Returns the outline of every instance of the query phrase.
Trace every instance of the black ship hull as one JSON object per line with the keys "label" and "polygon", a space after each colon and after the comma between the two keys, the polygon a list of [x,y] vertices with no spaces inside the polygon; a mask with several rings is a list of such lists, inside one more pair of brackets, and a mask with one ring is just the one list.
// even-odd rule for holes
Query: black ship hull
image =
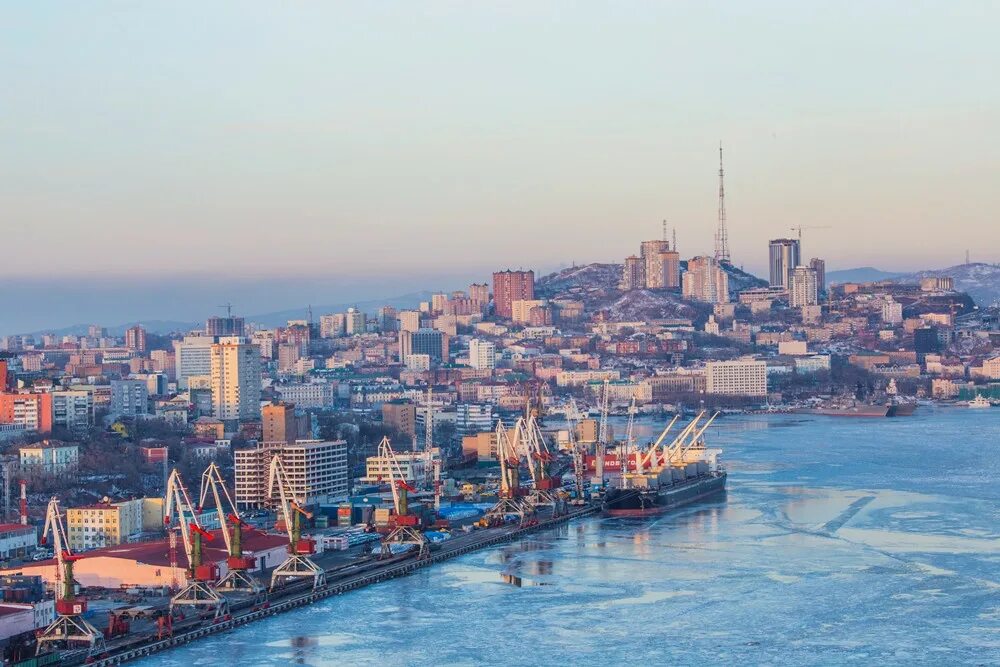
{"label": "black ship hull", "polygon": [[603,512],[609,516],[640,517],[658,514],[710,497],[724,491],[726,482],[726,472],[703,475],[670,485],[661,486],[657,489],[609,489],[603,503]]}

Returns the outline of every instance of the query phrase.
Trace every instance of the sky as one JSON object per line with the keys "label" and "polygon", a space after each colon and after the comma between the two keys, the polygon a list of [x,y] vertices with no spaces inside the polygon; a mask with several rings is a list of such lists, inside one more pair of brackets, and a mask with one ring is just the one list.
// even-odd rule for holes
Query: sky
{"label": "sky", "polygon": [[[999,262],[1000,89],[994,77],[1000,58],[1000,4],[993,2],[527,2],[135,2],[63,3],[36,1],[0,4],[0,227],[0,280],[93,287],[92,303],[114,300],[115,286],[159,288],[175,280],[204,311],[237,285],[259,284],[258,306],[280,308],[289,290],[268,290],[271,280],[335,286],[299,299],[341,301],[378,283],[388,294],[463,286],[434,284],[509,267],[532,267],[541,272],[575,262],[620,261],[669,222],[683,256],[711,253],[716,223],[719,141],[725,146],[727,208],[733,261],[760,274],[766,269],[767,241],[803,224],[803,256],[823,256],[831,269],[871,265],[890,271],[960,264],[968,248],[973,260]],[[144,303],[140,292],[120,317],[153,317],[156,298]],[[40,287],[38,310],[52,290]]]}

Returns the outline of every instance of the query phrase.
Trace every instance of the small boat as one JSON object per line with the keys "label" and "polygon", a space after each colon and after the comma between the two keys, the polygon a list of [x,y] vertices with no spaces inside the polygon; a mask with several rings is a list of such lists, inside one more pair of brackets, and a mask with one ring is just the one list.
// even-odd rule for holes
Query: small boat
{"label": "small boat", "polygon": [[990,408],[992,403],[983,396],[978,394],[973,400],[968,401],[967,406],[970,408],[978,409],[985,408]]}

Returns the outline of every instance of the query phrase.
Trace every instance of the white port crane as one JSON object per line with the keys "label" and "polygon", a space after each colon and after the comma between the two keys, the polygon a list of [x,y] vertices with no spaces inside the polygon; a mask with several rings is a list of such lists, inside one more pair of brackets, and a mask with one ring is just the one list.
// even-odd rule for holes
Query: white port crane
{"label": "white port crane", "polygon": [[574,473],[575,497],[571,502],[578,505],[585,503],[585,474],[586,470],[584,446],[579,440],[577,432],[580,414],[575,400],[571,398],[566,409],[566,414],[568,426],[568,439],[572,457]]}
{"label": "white port crane", "polygon": [[503,425],[502,421],[498,419],[496,431],[497,449],[497,458],[500,464],[500,484],[497,503],[484,514],[479,525],[488,526],[502,524],[510,516],[516,516],[519,522],[524,523],[528,517],[534,513],[534,508],[524,500],[525,493],[520,484],[520,456],[517,449],[517,444],[511,437],[510,431]]}
{"label": "white port crane", "polygon": [[75,582],[73,574],[73,565],[81,556],[73,554],[69,546],[57,497],[52,497],[48,504],[45,522],[40,543],[45,544],[50,534],[56,562],[55,579],[55,604],[56,618],[37,637],[36,656],[55,649],[86,645],[89,657],[97,656],[105,651],[104,634],[82,617],[87,609],[87,600],[75,594]]}
{"label": "white port crane", "polygon": [[[178,608],[189,607],[211,610],[214,620],[228,613],[228,601],[217,593],[212,586],[219,579],[219,567],[213,563],[204,563],[203,552],[203,542],[214,541],[214,536],[201,527],[188,493],[178,472],[175,468],[168,479],[165,497],[164,524],[171,540],[175,540],[173,531],[179,531],[188,563],[186,575],[188,584],[171,598],[170,605],[171,616]],[[172,526],[172,518],[176,514],[177,524]]]}
{"label": "white port crane", "polygon": [[292,494],[292,487],[279,455],[275,454],[270,463],[268,480],[268,495],[273,498],[275,489],[278,493],[279,509],[289,539],[288,558],[273,570],[270,588],[272,592],[276,586],[289,580],[312,578],[314,590],[326,584],[326,572],[309,557],[315,553],[315,540],[301,536],[301,517],[308,519],[313,515],[303,509],[296,498]]}
{"label": "white port crane", "polygon": [[225,484],[219,467],[213,460],[202,474],[198,509],[203,512],[210,493],[219,518],[220,528],[227,551],[227,572],[215,586],[216,590],[246,593],[256,598],[266,597],[266,592],[256,578],[248,573],[256,566],[255,559],[243,556],[242,543],[243,529],[246,524],[243,520]]}
{"label": "white port crane", "polygon": [[600,417],[597,442],[595,449],[595,476],[592,482],[592,488],[597,487],[603,491],[605,484],[605,458],[608,442],[609,433],[608,424],[609,397],[610,391],[610,381],[606,378],[603,383],[601,401]]}
{"label": "white port crane", "polygon": [[426,537],[418,528],[419,518],[409,513],[408,494],[417,490],[407,481],[397,457],[388,438],[384,437],[379,446],[378,455],[380,460],[387,463],[389,482],[395,510],[395,525],[391,532],[382,540],[381,552],[383,557],[392,556],[394,544],[404,548],[416,548],[419,559],[429,554],[429,544]]}

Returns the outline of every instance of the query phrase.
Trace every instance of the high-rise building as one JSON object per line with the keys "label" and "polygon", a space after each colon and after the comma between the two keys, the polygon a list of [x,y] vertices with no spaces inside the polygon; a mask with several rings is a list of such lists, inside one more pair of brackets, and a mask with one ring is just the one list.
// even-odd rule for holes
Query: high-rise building
{"label": "high-rise building", "polygon": [[344,314],[340,313],[320,315],[320,336],[323,338],[334,338],[344,335],[346,328],[346,319]]}
{"label": "high-rise building", "polygon": [[816,273],[817,285],[817,290],[819,295],[823,295],[826,291],[825,272],[825,260],[818,258],[811,258],[809,265]]}
{"label": "high-rise building", "polygon": [[400,333],[406,331],[414,332],[420,329],[420,324],[421,314],[419,311],[411,310],[400,311],[398,315],[399,329]]}
{"label": "high-rise building", "polygon": [[478,304],[483,305],[488,304],[490,299],[490,289],[487,283],[480,284],[474,283],[469,287],[469,296],[472,301]]}
{"label": "high-rise building", "polygon": [[223,317],[216,317],[214,316],[207,319],[205,329],[208,336],[214,336],[218,337],[225,336],[245,336],[245,325],[244,318],[231,316]]}
{"label": "high-rise building", "polygon": [[675,289],[680,288],[681,284],[680,271],[680,257],[678,252],[671,250],[660,252],[660,265],[662,273],[662,287],[669,289]]}
{"label": "high-rise building", "polygon": [[366,330],[366,317],[365,313],[353,308],[349,308],[345,316],[345,328],[347,336],[364,334]]}
{"label": "high-rise building", "polygon": [[60,426],[72,431],[84,431],[94,423],[93,392],[81,390],[60,390],[52,392],[52,421],[54,426]]}
{"label": "high-rise building", "polygon": [[213,414],[217,419],[234,421],[260,418],[261,372],[261,365],[259,348],[240,337],[224,337],[211,347],[211,381]]}
{"label": "high-rise building", "polygon": [[789,305],[794,308],[818,304],[818,297],[817,276],[816,271],[811,267],[799,266],[792,269],[789,279]]}
{"label": "high-rise building", "polygon": [[449,336],[438,330],[426,328],[421,328],[414,332],[404,331],[400,332],[399,343],[400,348],[399,357],[401,361],[405,361],[408,356],[416,354],[427,354],[434,361],[445,364],[449,359]]}
{"label": "high-rise building", "polygon": [[299,346],[291,344],[282,344],[278,346],[278,371],[281,373],[290,373],[294,371],[297,363],[302,357]]}
{"label": "high-rise building", "polygon": [[431,307],[432,312],[439,314],[444,311],[445,304],[448,300],[448,295],[444,293],[436,293],[432,294]]}
{"label": "high-rise building", "polygon": [[4,359],[0,359],[0,392],[5,392],[9,389],[8,371],[8,361]]}
{"label": "high-rise building", "polygon": [[901,303],[897,302],[893,298],[888,298],[882,305],[881,317],[884,323],[892,325],[897,325],[903,323],[903,307]]}
{"label": "high-rise building", "polygon": [[290,485],[286,490],[301,506],[313,506],[330,503],[345,499],[348,493],[347,441],[298,440],[294,442],[271,446],[260,442],[256,447],[235,450],[235,502],[239,508],[257,508],[276,504],[277,489],[268,489],[268,474],[271,459],[275,453],[280,457]]}
{"label": "high-rise building", "polygon": [[770,287],[789,288],[789,279],[792,269],[800,265],[800,245],[798,239],[776,239],[770,241],[769,247]]}
{"label": "high-rise building", "polygon": [[688,261],[688,270],[683,274],[682,291],[684,298],[707,303],[729,303],[728,282],[728,275],[722,268],[719,262],[712,257],[701,256],[693,258]]}
{"label": "high-rise building", "polygon": [[399,399],[385,402],[382,407],[383,422],[385,426],[393,429],[412,438],[415,434],[416,410],[416,406],[412,401]]}
{"label": "high-rise building", "polygon": [[211,336],[186,336],[180,341],[174,341],[175,376],[180,389],[188,389],[188,378],[200,376],[209,376],[211,372],[211,349],[216,339]]}
{"label": "high-rise building", "polygon": [[643,260],[644,266],[644,286],[647,288],[657,289],[666,287],[664,280],[665,276],[664,271],[662,253],[669,250],[669,242],[665,240],[650,240],[641,242],[640,251],[640,255]]}
{"label": "high-rise building", "polygon": [[640,257],[633,255],[625,258],[621,283],[621,289],[626,290],[632,290],[644,288],[646,282],[645,269],[645,261]]}
{"label": "high-rise building", "polygon": [[126,348],[143,354],[147,349],[147,340],[146,331],[141,325],[136,325],[127,329],[125,333],[125,340]]}
{"label": "high-rise building", "polygon": [[384,306],[378,309],[377,314],[379,330],[383,332],[391,332],[397,330],[397,311],[395,307],[389,306]]}
{"label": "high-rise building", "polygon": [[267,404],[262,407],[262,442],[269,445],[280,445],[294,443],[298,437],[296,417],[293,404],[281,402]]}
{"label": "high-rise building", "polygon": [[496,348],[494,343],[478,339],[471,339],[469,343],[469,352],[470,364],[472,368],[481,370],[492,369],[496,368]]}
{"label": "high-rise building", "polygon": [[534,284],[534,271],[515,271],[508,270],[493,273],[493,289],[495,314],[499,317],[506,319],[510,319],[512,312],[512,302],[519,300],[531,300],[535,299]]}

